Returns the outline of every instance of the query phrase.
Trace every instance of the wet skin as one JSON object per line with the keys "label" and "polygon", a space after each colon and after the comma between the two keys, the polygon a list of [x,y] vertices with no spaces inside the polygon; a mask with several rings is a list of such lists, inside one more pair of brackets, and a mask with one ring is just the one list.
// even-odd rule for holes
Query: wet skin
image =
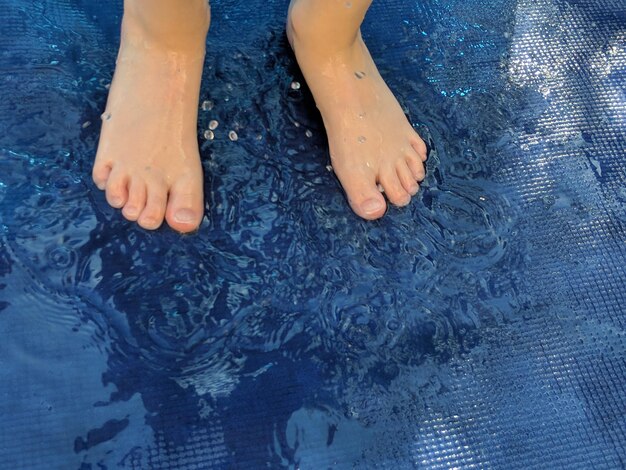
{"label": "wet skin", "polygon": [[[101,137],[92,176],[97,186],[105,191],[109,205],[121,209],[124,216],[146,229],[157,229],[164,220],[176,231],[189,232],[197,229],[204,214],[202,171],[196,133],[200,84],[210,13],[206,0],[151,0],[150,9],[145,8],[145,0],[126,0],[121,43],[116,69],[103,118]],[[408,122],[400,106],[380,75],[361,36],[359,28],[371,0],[355,0],[346,3],[333,0],[293,0],[288,11],[287,35],[323,118],[328,137],[333,169],[341,182],[354,212],[365,219],[376,219],[385,214],[386,202],[380,187],[390,202],[399,206],[408,204],[424,177],[425,145]]]}

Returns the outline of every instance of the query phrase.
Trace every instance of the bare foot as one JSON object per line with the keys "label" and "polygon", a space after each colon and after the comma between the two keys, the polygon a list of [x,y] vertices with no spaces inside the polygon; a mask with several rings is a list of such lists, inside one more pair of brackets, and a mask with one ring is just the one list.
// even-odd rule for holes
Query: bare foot
{"label": "bare foot", "polygon": [[[157,0],[149,8],[139,0],[126,0],[122,30],[122,39],[115,73],[105,111],[102,116],[102,130],[92,176],[98,188],[106,191],[106,198],[111,206],[122,209],[123,216],[146,229],[157,229],[165,219],[174,230],[189,233],[198,227],[203,216],[203,180],[197,140],[197,118],[200,83],[204,58],[206,33],[209,25],[210,17],[206,0],[193,6],[206,17],[185,23],[188,30],[182,33],[167,23],[176,19],[176,14],[164,19],[153,15],[164,14],[178,0]],[[141,13],[142,9],[152,10],[153,17]]]}
{"label": "bare foot", "polygon": [[[407,120],[398,102],[380,75],[359,32],[343,43],[334,32],[317,27],[311,17],[311,0],[292,0],[287,27],[287,34],[301,69],[314,97],[323,119],[328,137],[332,166],[344,188],[351,206],[355,213],[366,219],[376,219],[384,215],[387,204],[378,187],[379,183],[389,201],[398,206],[405,206],[418,191],[420,182],[426,177],[423,163],[426,159],[426,146]],[[342,8],[343,2],[337,2],[333,8]]]}

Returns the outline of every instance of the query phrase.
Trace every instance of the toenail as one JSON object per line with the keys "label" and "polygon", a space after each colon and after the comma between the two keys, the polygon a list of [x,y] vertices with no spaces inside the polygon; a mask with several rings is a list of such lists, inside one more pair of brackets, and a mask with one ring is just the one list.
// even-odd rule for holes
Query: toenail
{"label": "toenail", "polygon": [[182,209],[177,211],[174,215],[175,222],[176,221],[182,223],[187,223],[192,222],[194,221],[196,217],[194,212],[188,209]]}
{"label": "toenail", "polygon": [[140,222],[143,227],[149,229],[158,227],[159,224],[157,220],[151,217],[149,217],[144,219]]}
{"label": "toenail", "polygon": [[136,207],[125,207],[124,210],[125,213],[131,216],[132,216],[136,215],[138,211]]}
{"label": "toenail", "polygon": [[112,206],[117,208],[118,207],[122,206],[123,201],[122,200],[121,198],[113,197],[110,202]]}
{"label": "toenail", "polygon": [[367,200],[361,204],[361,209],[367,214],[372,214],[378,212],[383,208],[384,204],[378,199],[369,199]]}
{"label": "toenail", "polygon": [[412,185],[410,189],[410,193],[412,196],[416,194],[417,194],[418,190],[419,190],[419,186],[417,185]]}

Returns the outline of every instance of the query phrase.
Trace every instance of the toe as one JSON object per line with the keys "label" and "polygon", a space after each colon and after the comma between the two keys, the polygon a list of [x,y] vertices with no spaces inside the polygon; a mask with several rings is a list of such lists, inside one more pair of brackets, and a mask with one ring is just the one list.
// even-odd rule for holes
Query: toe
{"label": "toe", "polygon": [[354,212],[361,217],[368,220],[374,220],[383,216],[386,210],[386,203],[384,198],[377,188],[375,175],[370,170],[350,169],[335,169],[336,173],[346,193],[349,202]]}
{"label": "toe", "polygon": [[415,180],[419,182],[423,181],[425,177],[425,171],[423,162],[420,158],[416,152],[411,152],[411,155],[407,155],[405,158],[406,165],[411,172]]}
{"label": "toe", "polygon": [[386,195],[390,202],[397,206],[404,206],[408,204],[411,198],[410,194],[406,191],[401,183],[396,170],[393,166],[388,168],[381,170],[380,178],[380,182],[384,190]]}
{"label": "toe", "polygon": [[93,168],[92,173],[92,178],[97,187],[101,190],[105,190],[107,182],[111,172],[111,165],[101,164],[96,161]]}
{"label": "toe", "polygon": [[414,176],[412,172],[405,161],[400,161],[397,165],[396,171],[397,169],[398,178],[406,192],[413,196],[419,191],[419,187]]}
{"label": "toe", "polygon": [[111,206],[115,208],[120,208],[124,206],[128,198],[128,175],[120,171],[115,171],[113,170],[109,176],[106,185],[106,199]]}
{"label": "toe", "polygon": [[167,189],[164,183],[151,182],[147,186],[146,191],[147,197],[146,204],[138,219],[138,224],[142,227],[148,230],[154,230],[160,227],[164,218],[167,200]]}
{"label": "toe", "polygon": [[146,205],[146,188],[145,183],[141,180],[137,178],[131,180],[129,187],[129,195],[128,200],[124,206],[122,212],[125,218],[131,221],[136,221]]}
{"label": "toe", "polygon": [[177,231],[185,233],[190,232],[197,229],[203,216],[203,196],[202,179],[198,173],[188,177],[183,177],[176,181],[170,190],[166,212],[166,219],[171,228]]}
{"label": "toe", "polygon": [[411,144],[413,148],[419,157],[422,162],[426,161],[427,157],[427,149],[426,145],[422,139],[418,135],[414,133],[411,139]]}

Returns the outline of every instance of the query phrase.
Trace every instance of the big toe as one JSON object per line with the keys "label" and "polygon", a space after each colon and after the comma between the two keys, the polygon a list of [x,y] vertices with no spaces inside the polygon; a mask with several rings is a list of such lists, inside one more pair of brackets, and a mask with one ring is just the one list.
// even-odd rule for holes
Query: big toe
{"label": "big toe", "polygon": [[376,179],[373,174],[346,172],[339,171],[337,175],[347,195],[350,204],[354,212],[361,217],[368,220],[374,220],[384,216],[387,207],[385,199],[377,188]]}
{"label": "big toe", "polygon": [[171,228],[179,232],[186,233],[196,230],[199,226],[203,216],[203,199],[202,178],[196,174],[178,179],[171,187],[168,202],[166,213],[166,219]]}

